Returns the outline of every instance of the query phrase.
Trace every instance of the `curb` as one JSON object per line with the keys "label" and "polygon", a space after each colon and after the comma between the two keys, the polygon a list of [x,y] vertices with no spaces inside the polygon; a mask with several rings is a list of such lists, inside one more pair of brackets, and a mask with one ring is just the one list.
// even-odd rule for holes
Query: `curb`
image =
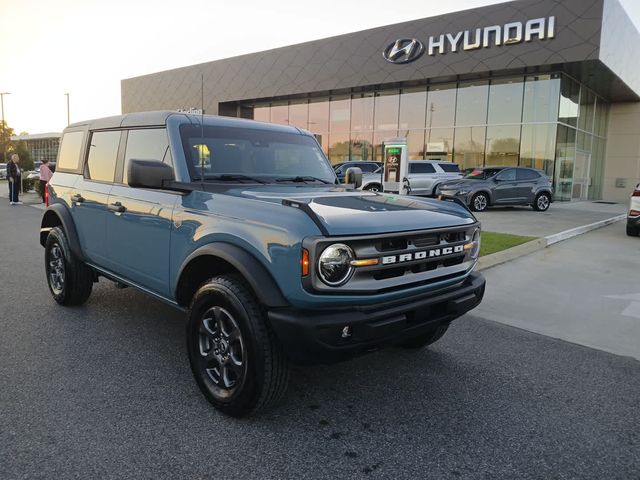
{"label": "curb", "polygon": [[574,237],[619,221],[626,219],[627,215],[625,214],[620,214],[620,215],[586,225],[578,227],[545,237],[547,241],[547,245],[552,245],[561,241],[569,239]]}
{"label": "curb", "polygon": [[564,231],[559,233],[544,237],[498,252],[479,258],[476,269],[480,271],[515,259],[543,249],[549,246],[557,243],[622,220],[626,219],[627,214],[622,214],[603,220]]}

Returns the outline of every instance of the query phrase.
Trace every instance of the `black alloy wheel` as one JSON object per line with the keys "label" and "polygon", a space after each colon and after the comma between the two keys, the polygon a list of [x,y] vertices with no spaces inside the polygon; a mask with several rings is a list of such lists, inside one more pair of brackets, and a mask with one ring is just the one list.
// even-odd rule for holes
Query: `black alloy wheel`
{"label": "black alloy wheel", "polygon": [[471,206],[470,204],[472,210],[477,212],[481,212],[486,210],[489,204],[489,200],[486,193],[481,192],[474,195],[471,200]]}
{"label": "black alloy wheel", "polygon": [[537,211],[545,211],[549,208],[551,201],[549,194],[544,192],[537,195],[534,201],[533,208]]}
{"label": "black alloy wheel", "polygon": [[288,359],[267,322],[264,310],[242,278],[237,275],[222,275],[206,281],[194,295],[187,327],[187,345],[191,368],[197,384],[207,400],[223,413],[236,417],[248,415],[269,407],[278,402],[286,391],[290,369]]}
{"label": "black alloy wheel", "polygon": [[227,398],[233,395],[234,391],[241,386],[246,377],[246,369],[247,365],[243,337],[237,322],[229,311],[219,306],[215,306],[204,312],[202,316],[199,328],[199,358],[200,368],[207,374],[211,389],[216,391],[216,397]]}
{"label": "black alloy wheel", "polygon": [[94,280],[94,273],[92,269],[74,256],[70,249],[65,232],[59,227],[55,227],[49,232],[45,245],[45,269],[48,287],[56,302],[65,306],[76,306],[85,303],[91,293]]}

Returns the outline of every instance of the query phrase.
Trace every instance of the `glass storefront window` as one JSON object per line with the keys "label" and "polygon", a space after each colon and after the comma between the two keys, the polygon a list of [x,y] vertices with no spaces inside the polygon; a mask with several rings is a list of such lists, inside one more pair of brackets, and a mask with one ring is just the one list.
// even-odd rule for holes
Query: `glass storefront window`
{"label": "glass storefront window", "polygon": [[270,106],[266,105],[268,106],[254,106],[253,111],[253,119],[258,121],[269,122],[270,120]]}
{"label": "glass storefront window", "polygon": [[580,97],[580,102],[578,122],[578,128],[589,132],[593,132],[593,126],[595,111],[595,96],[593,92],[583,87]]}
{"label": "glass storefront window", "polygon": [[427,98],[427,128],[440,127],[450,127],[454,126],[456,106],[456,92],[457,94],[456,84],[445,84],[441,85],[436,85],[429,87]]}
{"label": "glass storefront window", "polygon": [[452,128],[435,128],[425,131],[425,159],[440,159],[449,161],[453,161],[454,129]]}
{"label": "glass storefront window", "polygon": [[397,137],[397,130],[390,131],[378,131],[374,132],[374,136],[373,140],[374,146],[374,161],[383,161],[383,147],[382,149],[383,142],[388,141],[392,139]]}
{"label": "glass storefront window", "polygon": [[338,132],[349,132],[350,128],[350,117],[351,99],[348,97],[337,97],[330,100],[330,126],[329,130],[331,133]]}
{"label": "glass storefront window", "polygon": [[571,200],[573,188],[573,172],[576,149],[576,130],[559,124],[557,131],[556,146],[555,193],[555,199],[562,201],[566,201]]}
{"label": "glass storefront window", "polygon": [[289,124],[300,128],[307,129],[308,127],[308,104],[306,100],[305,101],[294,103],[293,100],[289,106]]}
{"label": "glass storefront window", "polygon": [[477,167],[484,165],[485,135],[486,131],[486,127],[457,127],[455,130],[454,153],[454,162],[458,164],[461,169]]}
{"label": "glass storefront window", "polygon": [[580,85],[568,76],[563,75],[561,81],[560,102],[559,109],[558,120],[576,128],[579,109],[580,91]]}
{"label": "glass storefront window", "polygon": [[271,108],[271,122],[279,124],[287,125],[289,124],[288,111],[288,104],[273,104]]}
{"label": "glass storefront window", "polygon": [[329,136],[327,132],[322,134],[314,134],[314,136],[320,145],[325,155],[328,157],[329,140]]}
{"label": "glass storefront window", "polygon": [[351,101],[351,131],[368,131],[373,130],[374,104],[374,97],[373,93],[364,93],[366,94],[354,95]]}
{"label": "glass storefront window", "polygon": [[606,137],[607,135],[608,118],[609,112],[609,104],[598,97],[596,101],[595,117],[594,128],[594,133],[602,137]]}
{"label": "glass storefront window", "polygon": [[560,87],[560,80],[559,75],[547,75],[527,76],[525,79],[523,109],[522,121],[526,123],[531,122],[556,122],[558,117],[558,107]]}
{"label": "glass storefront window", "polygon": [[550,124],[526,125],[522,125],[520,152],[520,165],[534,168],[545,171],[546,175],[553,178],[554,168],[556,137],[556,124]]}
{"label": "glass storefront window", "polygon": [[519,162],[520,138],[521,126],[489,126],[487,129],[485,165],[489,166],[517,166]]}
{"label": "glass storefront window", "polygon": [[524,86],[523,79],[519,77],[514,79],[500,79],[491,81],[489,89],[489,106],[487,123],[492,124],[497,124],[520,123],[522,115],[523,93]]}
{"label": "glass storefront window", "polygon": [[325,98],[320,100],[311,100],[309,104],[308,128],[311,132],[318,133],[329,132],[329,101]]}
{"label": "glass storefront window", "polygon": [[350,146],[348,133],[331,133],[329,140],[329,157],[331,164],[347,161],[349,160],[349,150]]}
{"label": "glass storefront window", "polygon": [[487,118],[488,84],[487,80],[464,84],[460,84],[458,90],[456,108],[456,126],[473,125],[482,125],[486,123]]}
{"label": "glass storefront window", "polygon": [[373,132],[359,132],[352,134],[350,149],[350,160],[373,160]]}
{"label": "glass storefront window", "polygon": [[602,191],[604,176],[604,167],[605,161],[604,157],[606,145],[606,140],[594,136],[593,139],[591,165],[590,173],[591,181],[591,186],[589,190],[589,199],[595,200],[602,197]]}
{"label": "glass storefront window", "polygon": [[425,86],[415,89],[404,89],[400,97],[399,126],[400,134],[404,136],[404,131],[415,129],[425,129],[426,112],[427,94]]}
{"label": "glass storefront window", "polygon": [[385,130],[390,131],[397,130],[398,126],[399,100],[399,95],[397,90],[393,91],[379,92],[375,94],[375,129],[380,131]]}
{"label": "glass storefront window", "polygon": [[407,139],[408,153],[407,151],[409,160],[420,160],[425,158],[425,130],[410,130],[408,131],[402,132]]}

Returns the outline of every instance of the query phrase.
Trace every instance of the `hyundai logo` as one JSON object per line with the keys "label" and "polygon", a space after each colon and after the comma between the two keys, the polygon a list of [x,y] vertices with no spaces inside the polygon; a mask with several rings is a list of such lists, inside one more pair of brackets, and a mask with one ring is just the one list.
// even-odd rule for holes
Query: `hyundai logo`
{"label": "hyundai logo", "polygon": [[424,46],[419,40],[403,38],[404,39],[399,39],[385,48],[383,52],[383,56],[386,61],[396,64],[402,64],[412,62],[421,56],[424,50]]}

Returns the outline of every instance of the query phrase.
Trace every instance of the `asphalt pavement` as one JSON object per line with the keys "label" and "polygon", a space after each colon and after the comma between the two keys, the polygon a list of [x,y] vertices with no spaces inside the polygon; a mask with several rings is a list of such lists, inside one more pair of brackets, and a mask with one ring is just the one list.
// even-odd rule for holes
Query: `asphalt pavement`
{"label": "asphalt pavement", "polygon": [[[467,315],[456,321],[442,340],[430,348],[417,351],[388,349],[336,365],[294,369],[290,388],[282,406],[258,417],[236,420],[221,415],[204,400],[191,377],[185,346],[185,320],[183,314],[132,289],[118,290],[102,279],[85,307],[64,309],[53,302],[47,290],[43,270],[43,249],[38,245],[39,210],[28,206],[9,207],[3,199],[0,206],[0,479],[35,478],[245,478],[284,478],[583,479],[640,479],[640,362],[634,360]],[[527,289],[518,288],[512,295],[527,295]]]}

